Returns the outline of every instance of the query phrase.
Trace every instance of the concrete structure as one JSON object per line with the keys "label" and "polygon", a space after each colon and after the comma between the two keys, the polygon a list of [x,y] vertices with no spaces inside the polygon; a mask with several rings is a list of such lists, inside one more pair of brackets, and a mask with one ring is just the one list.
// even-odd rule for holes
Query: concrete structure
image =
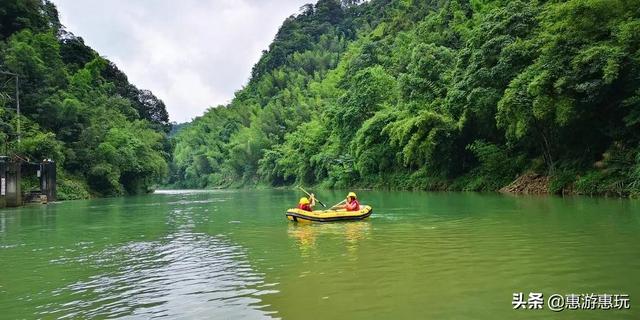
{"label": "concrete structure", "polygon": [[[57,200],[56,179],[56,163],[47,159],[40,163],[34,163],[11,159],[5,156],[0,156],[0,208],[9,207],[15,207],[23,205],[25,199],[31,202],[33,198],[38,199],[39,204]],[[25,197],[22,192],[21,187],[21,183],[23,168],[27,174],[36,174],[39,179],[39,190],[33,190]]]}
{"label": "concrete structure", "polygon": [[6,176],[6,194],[5,198],[7,207],[15,207],[23,205],[22,199],[22,195],[20,186],[21,176],[21,167],[22,163],[17,161],[8,161],[5,172]]}
{"label": "concrete structure", "polygon": [[6,171],[8,163],[8,157],[4,156],[0,156],[0,208],[2,208],[6,207]]}
{"label": "concrete structure", "polygon": [[55,201],[57,200],[56,179],[56,167],[55,162],[48,160],[44,160],[40,165],[39,173],[40,181],[40,188],[41,194],[46,196],[48,202]]}

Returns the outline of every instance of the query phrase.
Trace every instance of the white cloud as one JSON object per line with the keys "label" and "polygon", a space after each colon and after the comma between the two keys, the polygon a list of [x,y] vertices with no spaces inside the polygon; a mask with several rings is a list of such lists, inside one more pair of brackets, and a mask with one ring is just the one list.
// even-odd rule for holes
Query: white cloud
{"label": "white cloud", "polygon": [[114,62],[128,75],[130,82],[143,89],[149,89],[166,103],[171,121],[184,122],[202,114],[208,107],[228,103],[236,90],[240,89],[248,80],[252,66],[258,61],[262,51],[267,48],[285,18],[296,13],[301,6],[312,0],[210,0],[206,1],[192,0],[175,1],[170,0],[55,0],[63,24],[73,33],[84,38],[85,42],[101,54]]}

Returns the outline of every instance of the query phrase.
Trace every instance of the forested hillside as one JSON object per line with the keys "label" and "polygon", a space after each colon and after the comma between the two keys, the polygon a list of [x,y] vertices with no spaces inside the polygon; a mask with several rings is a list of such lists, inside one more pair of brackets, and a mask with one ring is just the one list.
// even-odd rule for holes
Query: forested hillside
{"label": "forested hillside", "polygon": [[275,186],[300,183],[339,187],[354,186],[441,190],[497,190],[527,171],[549,177],[550,192],[571,191],[578,193],[632,195],[640,191],[640,1],[630,0],[510,1],[470,0],[373,0],[360,4],[356,1],[319,0],[317,4],[304,6],[299,14],[286,19],[270,47],[254,67],[251,79],[229,105],[213,108],[177,134],[171,183],[184,187],[200,187],[266,184]]}
{"label": "forested hillside", "polygon": [[144,192],[160,181],[167,173],[171,149],[167,134],[171,129],[164,103],[147,90],[140,90],[128,82],[126,75],[112,63],[84,44],[83,39],[69,32],[60,24],[56,7],[48,0],[14,0],[0,2],[0,70],[19,75],[21,118],[21,143],[18,139],[14,77],[8,74],[0,74],[0,140],[2,147],[1,153],[33,161],[49,158],[55,160],[58,167],[58,194],[61,199],[85,198],[93,195],[106,196]]}

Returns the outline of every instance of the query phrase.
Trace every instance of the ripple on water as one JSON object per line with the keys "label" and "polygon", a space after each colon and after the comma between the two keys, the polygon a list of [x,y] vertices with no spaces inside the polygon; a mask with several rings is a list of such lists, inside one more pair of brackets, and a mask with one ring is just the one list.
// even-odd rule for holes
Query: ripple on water
{"label": "ripple on water", "polygon": [[254,271],[247,261],[242,248],[227,241],[223,237],[192,233],[177,233],[161,241],[129,243],[125,245],[106,249],[90,256],[78,257],[79,261],[93,261],[92,266],[104,271],[99,274],[58,289],[54,290],[55,302],[39,307],[40,315],[44,317],[81,318],[129,317],[140,318],[162,317],[207,318],[270,318],[269,313],[260,310],[260,296],[278,291],[263,282],[263,275]]}

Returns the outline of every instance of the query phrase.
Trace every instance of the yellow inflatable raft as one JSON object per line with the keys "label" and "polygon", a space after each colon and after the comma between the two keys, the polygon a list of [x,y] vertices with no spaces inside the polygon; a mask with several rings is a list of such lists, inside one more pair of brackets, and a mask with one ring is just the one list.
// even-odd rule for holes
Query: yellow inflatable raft
{"label": "yellow inflatable raft", "polygon": [[366,206],[361,206],[361,210],[357,211],[347,211],[343,209],[337,210],[325,210],[307,211],[296,208],[290,209],[285,213],[288,220],[299,222],[329,222],[340,221],[361,220],[369,217],[372,213],[372,207],[364,205]]}

